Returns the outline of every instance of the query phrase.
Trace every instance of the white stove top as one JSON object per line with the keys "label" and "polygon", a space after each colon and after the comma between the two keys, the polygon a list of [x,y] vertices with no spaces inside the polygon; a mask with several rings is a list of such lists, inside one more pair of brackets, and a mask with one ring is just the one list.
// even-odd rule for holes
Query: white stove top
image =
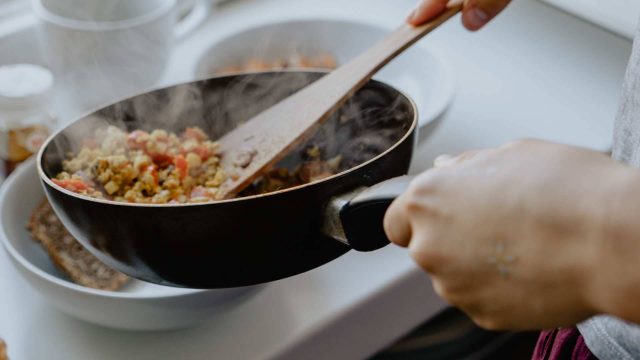
{"label": "white stove top", "polygon": [[[432,292],[428,278],[414,266],[404,250],[391,246],[380,251],[366,254],[352,252],[333,262],[310,272],[270,284],[254,298],[200,327],[180,331],[156,333],[130,333],[101,328],[72,319],[56,311],[29,289],[10,265],[6,253],[0,250],[0,335],[9,343],[11,357],[19,360],[42,359],[204,359],[356,359],[368,357],[440,310],[444,306]],[[451,61],[458,80],[458,94],[436,132],[420,145],[414,161],[413,172],[427,168],[436,155],[496,145],[519,137],[537,137],[605,150],[610,146],[613,118],[627,57],[630,51],[630,42],[533,0],[520,0],[513,3],[505,14],[483,31],[475,34],[467,33],[456,23],[450,23],[425,39],[421,46],[437,46]],[[193,65],[211,42],[242,27],[277,19],[331,17],[380,23],[391,28],[398,24],[414,4],[415,0],[307,0],[243,0],[227,3],[195,34],[178,46],[163,83],[172,83],[189,79]],[[6,54],[0,53],[0,63]]]}

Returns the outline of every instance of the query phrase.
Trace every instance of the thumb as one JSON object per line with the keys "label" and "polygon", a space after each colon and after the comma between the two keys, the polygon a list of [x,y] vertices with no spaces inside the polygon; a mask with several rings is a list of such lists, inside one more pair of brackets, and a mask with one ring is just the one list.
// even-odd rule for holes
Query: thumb
{"label": "thumb", "polygon": [[510,0],[465,0],[463,11],[462,20],[464,25],[467,29],[475,31],[481,28],[494,18],[497,15],[510,3]]}
{"label": "thumb", "polygon": [[420,0],[415,10],[412,11],[407,20],[410,25],[419,26],[443,12],[447,6],[448,0]]}

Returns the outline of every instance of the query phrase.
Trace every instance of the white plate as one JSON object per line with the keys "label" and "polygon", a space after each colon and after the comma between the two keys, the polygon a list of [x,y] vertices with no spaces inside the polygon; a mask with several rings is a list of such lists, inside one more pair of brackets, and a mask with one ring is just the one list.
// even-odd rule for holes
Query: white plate
{"label": "white plate", "polygon": [[47,300],[63,312],[80,319],[103,326],[131,330],[164,330],[191,326],[213,318],[228,306],[235,305],[256,293],[260,286],[213,290],[204,290],[173,288],[133,280],[118,292],[91,289],[71,282],[55,267],[42,247],[33,240],[25,227],[32,211],[45,198],[37,173],[34,158],[18,168],[6,181],[0,192],[0,240],[9,254],[13,263],[26,281]]}
{"label": "white plate", "polygon": [[[293,54],[308,56],[330,54],[336,57],[338,64],[342,64],[362,52],[385,36],[390,30],[374,25],[340,20],[300,20],[266,24],[241,31],[225,38],[211,46],[197,62],[194,74],[196,78],[204,78],[212,75],[219,69],[244,63],[248,59],[258,58],[268,61],[286,58]],[[419,126],[424,126],[438,118],[449,105],[454,95],[455,83],[452,71],[438,51],[424,47],[418,44],[406,51],[377,74],[375,78],[390,84],[409,95],[416,102],[420,115]]]}

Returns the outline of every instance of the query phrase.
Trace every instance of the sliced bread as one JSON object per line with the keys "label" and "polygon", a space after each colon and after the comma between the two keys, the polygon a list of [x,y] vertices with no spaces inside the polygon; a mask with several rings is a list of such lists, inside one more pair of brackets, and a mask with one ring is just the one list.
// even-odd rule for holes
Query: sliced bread
{"label": "sliced bread", "polygon": [[32,214],[28,227],[34,239],[41,243],[50,256],[53,262],[77,284],[96,289],[116,291],[130,280],[127,276],[106,266],[85,249],[66,229],[54,212],[46,199]]}

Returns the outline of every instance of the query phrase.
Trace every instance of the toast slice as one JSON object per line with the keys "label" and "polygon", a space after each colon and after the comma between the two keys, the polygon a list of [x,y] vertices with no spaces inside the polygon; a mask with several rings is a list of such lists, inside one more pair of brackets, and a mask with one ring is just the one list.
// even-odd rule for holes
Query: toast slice
{"label": "toast slice", "polygon": [[6,346],[5,342],[1,339],[0,340],[0,360],[8,360],[8,358]]}
{"label": "toast slice", "polygon": [[96,289],[115,291],[120,288],[130,280],[127,276],[108,267],[90,253],[68,232],[56,215],[46,199],[32,214],[28,227],[34,239],[41,243],[50,256],[53,262],[77,284]]}

